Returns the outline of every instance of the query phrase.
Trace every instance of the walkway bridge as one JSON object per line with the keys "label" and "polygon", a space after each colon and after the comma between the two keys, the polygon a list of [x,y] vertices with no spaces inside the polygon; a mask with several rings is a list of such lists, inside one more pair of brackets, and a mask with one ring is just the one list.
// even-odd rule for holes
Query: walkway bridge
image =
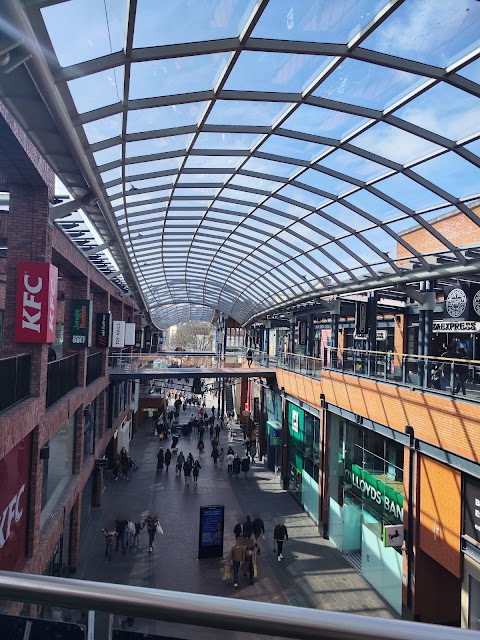
{"label": "walkway bridge", "polygon": [[214,353],[182,352],[161,352],[156,354],[140,354],[128,355],[124,354],[109,356],[108,365],[108,373],[111,380],[126,380],[131,379],[150,380],[170,379],[177,380],[197,378],[242,378],[261,377],[271,380],[276,377],[276,370],[255,363],[250,367],[246,366],[245,358],[241,355],[227,353],[224,357]]}

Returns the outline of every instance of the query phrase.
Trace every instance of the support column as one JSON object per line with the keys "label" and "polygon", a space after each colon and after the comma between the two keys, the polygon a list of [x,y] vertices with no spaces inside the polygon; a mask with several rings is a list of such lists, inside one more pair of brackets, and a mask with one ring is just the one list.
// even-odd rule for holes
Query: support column
{"label": "support column", "polygon": [[314,318],[315,318],[314,314],[311,314],[308,319],[307,334],[306,356],[314,356],[314,347],[315,331]]}
{"label": "support column", "polygon": [[[369,318],[369,325],[367,344],[367,350],[371,352],[377,352],[377,341],[376,337],[377,325],[377,309],[378,293],[375,291],[369,293],[369,304],[368,308]],[[377,374],[377,366],[378,358],[376,353],[367,355],[367,361],[366,365],[368,374]]]}

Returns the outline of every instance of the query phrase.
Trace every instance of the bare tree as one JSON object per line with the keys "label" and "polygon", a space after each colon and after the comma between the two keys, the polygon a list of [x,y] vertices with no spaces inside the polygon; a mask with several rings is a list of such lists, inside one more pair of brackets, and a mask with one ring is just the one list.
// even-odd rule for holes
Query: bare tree
{"label": "bare tree", "polygon": [[207,322],[195,321],[191,321],[177,326],[176,334],[173,338],[170,347],[180,347],[188,351],[210,351],[214,349],[214,342],[215,330],[212,324]]}

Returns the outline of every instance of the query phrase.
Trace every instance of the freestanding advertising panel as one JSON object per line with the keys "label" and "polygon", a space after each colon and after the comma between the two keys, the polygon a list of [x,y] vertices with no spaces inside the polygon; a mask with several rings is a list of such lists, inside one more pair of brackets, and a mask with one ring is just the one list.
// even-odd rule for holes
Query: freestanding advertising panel
{"label": "freestanding advertising panel", "polygon": [[216,505],[214,506],[200,506],[199,542],[198,559],[204,558],[223,557],[224,514],[224,505]]}

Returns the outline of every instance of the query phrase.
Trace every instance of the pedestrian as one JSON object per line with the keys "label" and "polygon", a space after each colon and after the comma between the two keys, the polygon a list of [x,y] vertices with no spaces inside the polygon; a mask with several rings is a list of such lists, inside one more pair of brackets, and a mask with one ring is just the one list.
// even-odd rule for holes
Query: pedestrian
{"label": "pedestrian", "polygon": [[147,526],[147,530],[149,537],[149,552],[152,552],[154,547],[154,541],[155,535],[157,531],[157,526],[159,526],[159,521],[157,516],[150,515],[144,520],[143,527]]}
{"label": "pedestrian", "polygon": [[212,456],[214,464],[214,468],[217,469],[217,463],[219,455],[218,449],[214,447],[211,453],[211,458]]}
{"label": "pedestrian", "polygon": [[202,455],[203,455],[204,449],[204,444],[203,439],[200,438],[197,445],[197,449],[199,450],[199,454]]}
{"label": "pedestrian", "polygon": [[126,532],[126,544],[127,548],[133,549],[134,545],[135,525],[133,521],[129,520],[127,523]]}
{"label": "pedestrian", "polygon": [[241,470],[241,461],[238,455],[239,454],[236,454],[233,460],[233,474],[237,480]]}
{"label": "pedestrian", "polygon": [[225,457],[225,453],[223,448],[221,448],[219,452],[218,461],[220,465],[220,469],[223,469],[223,465]]}
{"label": "pedestrian", "polygon": [[162,447],[161,447],[158,452],[157,455],[157,471],[159,470],[163,470],[164,462],[164,452]]}
{"label": "pedestrian", "polygon": [[259,540],[261,535],[263,534],[263,538],[265,538],[265,529],[263,520],[257,515],[253,521],[253,531],[255,539],[255,546],[259,554],[261,551],[259,544]]}
{"label": "pedestrian", "polygon": [[233,531],[235,536],[236,540],[242,535],[242,525],[239,523],[238,522],[235,526]]}
{"label": "pedestrian", "polygon": [[[275,526],[274,531],[274,546],[276,543],[277,559],[279,563],[283,558],[283,544],[285,539],[288,540],[288,534],[286,526],[282,523],[280,523]],[[275,545],[274,547],[274,553],[275,551]]]}
{"label": "pedestrian", "polygon": [[220,424],[217,423],[215,427],[215,436],[217,441],[219,441],[219,438],[221,429]]}
{"label": "pedestrian", "polygon": [[124,479],[127,478],[128,464],[128,454],[124,446],[121,450],[120,452],[120,456],[122,471],[122,475]]}
{"label": "pedestrian", "polygon": [[167,473],[168,471],[172,456],[171,450],[167,448],[164,458],[166,469]]}
{"label": "pedestrian", "polygon": [[114,458],[113,465],[113,476],[114,480],[118,480],[118,473],[120,469],[121,465],[121,461],[120,456],[119,454],[116,454]]}
{"label": "pedestrian", "polygon": [[193,470],[194,461],[194,458],[191,452],[190,452],[187,457],[187,460],[190,464]]}
{"label": "pedestrian", "polygon": [[252,464],[254,464],[254,462],[257,452],[257,446],[255,441],[252,441],[249,452],[250,454]]}
{"label": "pedestrian", "polygon": [[254,533],[253,523],[251,519],[250,515],[246,515],[246,520],[243,524],[242,529],[242,534],[245,539],[249,539],[251,538],[253,533]]}
{"label": "pedestrian", "polygon": [[246,353],[246,358],[249,369],[250,368],[252,364],[253,360],[253,353],[251,348],[249,348]]}
{"label": "pedestrian", "polygon": [[182,451],[181,450],[177,458],[176,471],[176,475],[181,473],[185,459],[184,455]]}
{"label": "pedestrian", "polygon": [[121,544],[123,554],[125,554],[125,545],[126,529],[128,522],[127,520],[116,520],[115,522],[116,542],[116,550],[117,552]]}
{"label": "pedestrian", "polygon": [[[453,393],[459,393],[460,389],[464,395],[466,395],[465,381],[468,375],[468,364],[458,363],[460,364],[454,363],[455,381],[455,387]],[[459,347],[454,355],[455,359],[466,360],[468,355],[464,347]]]}
{"label": "pedestrian", "polygon": [[198,482],[199,472],[201,468],[201,466],[199,460],[197,460],[194,462],[193,469],[193,474],[192,472],[193,478],[193,483],[196,485]]}
{"label": "pedestrian", "polygon": [[192,466],[189,459],[186,459],[183,465],[183,468],[185,483],[188,487],[189,483],[192,470]]}
{"label": "pedestrian", "polygon": [[229,446],[228,450],[227,451],[227,455],[229,455],[230,454],[235,455],[232,446]]}
{"label": "pedestrian", "polygon": [[230,561],[232,562],[233,570],[233,578],[234,588],[238,588],[238,574],[241,564],[245,562],[245,546],[242,541],[237,540],[231,549],[230,556]]}
{"label": "pedestrian", "polygon": [[139,535],[143,527],[142,523],[138,521],[134,523],[135,527],[134,538],[134,547],[138,549],[139,547]]}
{"label": "pedestrian", "polygon": [[231,476],[233,475],[233,469],[234,455],[230,453],[228,453],[226,457],[227,471],[228,475]]}
{"label": "pedestrian", "polygon": [[250,460],[248,456],[245,456],[241,461],[241,470],[244,474],[244,478],[246,478],[250,467]]}
{"label": "pedestrian", "polygon": [[214,428],[213,424],[210,424],[209,429],[210,439],[213,440],[214,432]]}
{"label": "pedestrian", "polygon": [[257,577],[258,570],[257,569],[257,549],[252,540],[248,540],[246,543],[245,558],[246,568],[248,569],[250,580],[250,584],[253,585],[254,583],[254,577]]}
{"label": "pedestrian", "polygon": [[212,410],[211,408],[213,418],[215,418],[215,406],[212,406]]}

